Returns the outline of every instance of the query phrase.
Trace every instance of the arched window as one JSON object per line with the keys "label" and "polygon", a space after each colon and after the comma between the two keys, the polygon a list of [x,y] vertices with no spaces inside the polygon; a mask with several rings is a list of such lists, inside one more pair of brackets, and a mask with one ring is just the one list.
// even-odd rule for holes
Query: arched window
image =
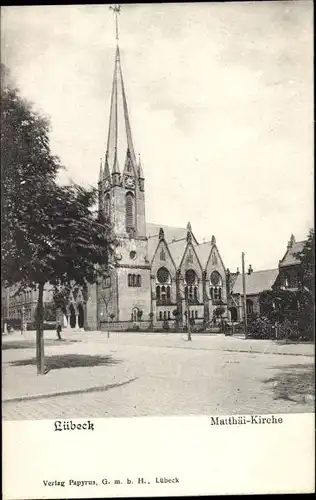
{"label": "arched window", "polygon": [[194,287],[194,300],[197,301],[198,299],[198,288],[196,287]]}
{"label": "arched window", "polygon": [[172,319],[171,318],[170,315],[170,311],[168,311],[168,320]]}
{"label": "arched window", "polygon": [[137,275],[137,286],[140,287],[141,285],[141,275]]}
{"label": "arched window", "polygon": [[[156,292],[157,300],[164,304],[170,302],[171,298],[171,289],[170,285],[167,284],[171,282],[169,271],[164,267],[162,267],[158,269],[156,277],[157,286],[156,287]],[[159,288],[159,293],[158,291]]]}
{"label": "arched window", "polygon": [[126,230],[129,231],[133,230],[135,228],[134,217],[134,197],[132,193],[128,192],[126,195],[126,201],[125,199],[126,209]]}
{"label": "arched window", "polygon": [[195,317],[197,320],[198,316],[198,312],[196,309],[195,313]]}
{"label": "arched window", "polygon": [[160,311],[159,314],[159,320],[162,320],[162,311]]}
{"label": "arched window", "polygon": [[222,286],[222,278],[219,272],[218,271],[214,271],[211,273],[210,280],[212,285],[215,286]]}
{"label": "arched window", "polygon": [[166,257],[164,249],[162,248],[160,252],[160,259],[161,261],[165,261],[166,259]]}
{"label": "arched window", "polygon": [[166,316],[166,311],[164,311],[163,315],[163,319],[166,320],[167,319]]}
{"label": "arched window", "polygon": [[110,218],[110,197],[109,192],[107,195],[106,193],[105,200],[105,216],[106,218]]}
{"label": "arched window", "polygon": [[133,308],[132,310],[131,317],[132,321],[134,322],[138,321],[138,310],[137,308]]}

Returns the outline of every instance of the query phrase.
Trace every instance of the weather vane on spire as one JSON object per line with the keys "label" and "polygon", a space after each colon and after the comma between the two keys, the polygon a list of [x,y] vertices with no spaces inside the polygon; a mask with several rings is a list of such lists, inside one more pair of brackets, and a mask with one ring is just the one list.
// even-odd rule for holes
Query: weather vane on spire
{"label": "weather vane on spire", "polygon": [[118,21],[118,16],[120,12],[121,8],[122,7],[118,4],[114,4],[109,7],[113,11],[115,15],[116,29],[116,39],[118,42],[119,38]]}

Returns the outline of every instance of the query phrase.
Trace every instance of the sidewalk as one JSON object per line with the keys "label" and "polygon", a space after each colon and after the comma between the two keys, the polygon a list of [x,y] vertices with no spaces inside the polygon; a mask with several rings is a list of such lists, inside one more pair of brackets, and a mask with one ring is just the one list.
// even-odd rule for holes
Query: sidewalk
{"label": "sidewalk", "polygon": [[[188,342],[185,334],[111,333],[109,339],[106,332],[63,332],[64,341],[57,341],[55,331],[45,331],[45,359],[48,372],[44,375],[37,375],[36,365],[35,332],[26,332],[23,336],[17,332],[2,337],[3,374],[3,400],[6,419],[27,418],[49,418],[84,414],[126,416],[155,414],[158,400],[160,410],[166,414],[219,411],[226,412],[247,411],[266,412],[284,409],[284,411],[303,411],[312,405],[309,386],[312,375],[314,346],[310,344],[279,344],[272,341],[258,341],[220,335],[204,336],[193,335],[192,342]],[[280,384],[284,387],[295,382],[298,392],[292,400],[274,402],[273,393],[275,384]]]}
{"label": "sidewalk", "polygon": [[[241,334],[226,337],[222,334],[192,334],[192,342],[187,342],[187,333],[158,333],[110,332],[109,339],[106,332],[97,331],[71,330],[62,331],[62,336],[65,341],[78,341],[86,343],[93,342],[105,342],[114,345],[129,345],[153,347],[168,347],[192,349],[220,350],[236,352],[266,353],[283,355],[304,356],[315,356],[315,347],[313,343],[300,343],[271,340],[265,340],[247,339]],[[36,337],[36,331],[27,331],[22,335],[18,332],[2,335],[2,342],[31,342],[35,343]],[[43,332],[45,341],[56,341],[56,332],[52,330]]]}

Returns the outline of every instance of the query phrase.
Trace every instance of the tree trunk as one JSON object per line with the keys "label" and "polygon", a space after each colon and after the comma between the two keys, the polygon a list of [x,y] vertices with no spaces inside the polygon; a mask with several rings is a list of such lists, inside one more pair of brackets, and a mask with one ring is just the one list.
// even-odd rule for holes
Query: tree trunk
{"label": "tree trunk", "polygon": [[45,371],[44,347],[43,324],[43,318],[44,312],[43,303],[44,287],[44,283],[39,283],[38,293],[37,310],[37,320],[36,343],[36,348],[37,370],[37,374],[44,375]]}

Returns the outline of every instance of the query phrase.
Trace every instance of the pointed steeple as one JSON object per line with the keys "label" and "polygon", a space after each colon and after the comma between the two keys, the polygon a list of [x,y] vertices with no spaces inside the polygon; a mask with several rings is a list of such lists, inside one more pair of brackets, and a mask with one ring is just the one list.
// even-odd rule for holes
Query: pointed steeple
{"label": "pointed steeple", "polygon": [[103,178],[106,179],[110,176],[110,172],[109,168],[107,155],[105,155],[104,166],[103,174]]}
{"label": "pointed steeple", "polygon": [[140,154],[137,156],[139,156],[138,161],[138,168],[137,170],[138,176],[140,179],[144,179],[144,175],[141,161]]}
{"label": "pointed steeple", "polygon": [[211,244],[214,245],[216,244],[216,239],[214,235],[213,235],[211,239]]}
{"label": "pointed steeple", "polygon": [[102,161],[102,157],[100,160],[100,164],[99,179],[99,183],[101,183],[103,179],[103,170]]}
{"label": "pointed steeple", "polygon": [[109,125],[106,154],[108,161],[108,166],[112,174],[119,174],[119,164],[125,171],[125,165],[129,158],[135,174],[137,167],[133,143],[126,95],[122,71],[119,45],[118,40],[118,21],[119,5],[112,8],[116,16],[116,47],[114,71],[113,75],[111,99]]}

